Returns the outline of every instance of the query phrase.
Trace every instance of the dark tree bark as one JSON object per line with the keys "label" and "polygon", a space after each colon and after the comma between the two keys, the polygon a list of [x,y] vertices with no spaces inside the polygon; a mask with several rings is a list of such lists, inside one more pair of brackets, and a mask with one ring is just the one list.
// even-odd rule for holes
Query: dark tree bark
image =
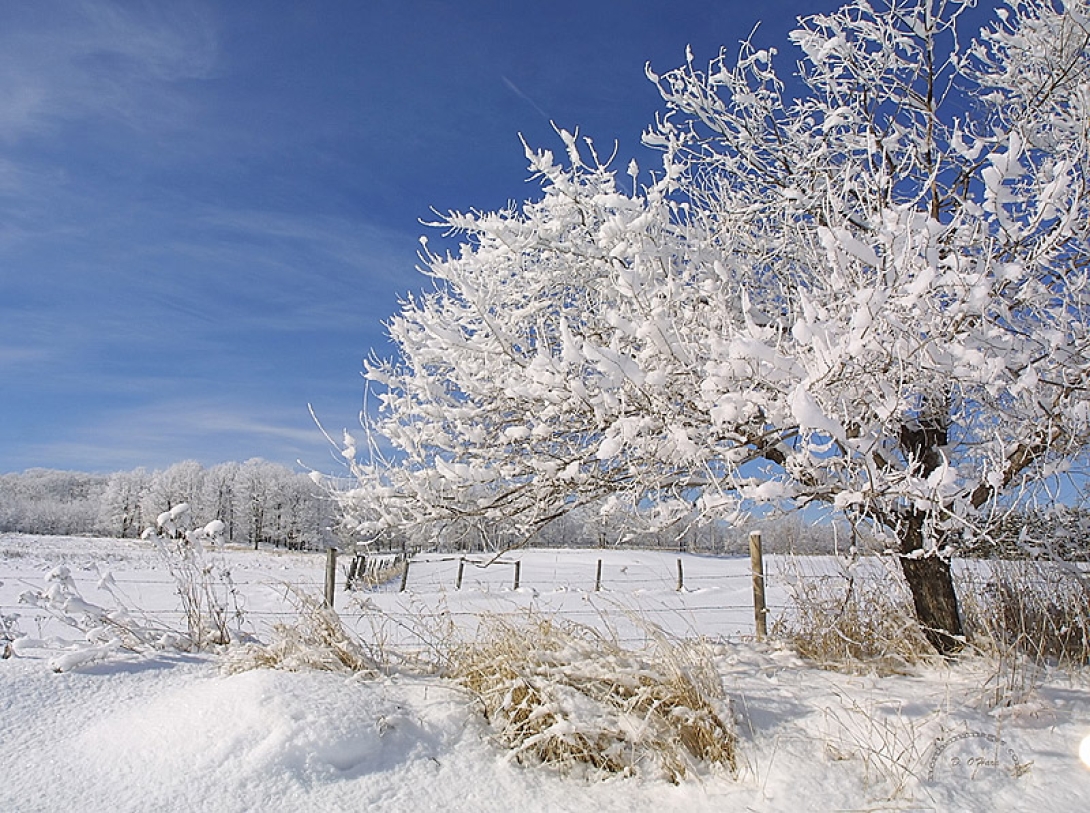
{"label": "dark tree bark", "polygon": [[955,655],[963,646],[963,629],[949,561],[935,555],[916,557],[910,555],[923,549],[924,535],[928,517],[926,512],[916,510],[907,514],[901,532],[901,569],[912,595],[917,619],[926,638],[941,655],[948,657]]}

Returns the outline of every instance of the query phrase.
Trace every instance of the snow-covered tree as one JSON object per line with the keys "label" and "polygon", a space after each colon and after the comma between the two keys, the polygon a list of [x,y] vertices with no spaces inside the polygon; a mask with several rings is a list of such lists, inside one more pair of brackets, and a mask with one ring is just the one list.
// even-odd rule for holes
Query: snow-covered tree
{"label": "snow-covered tree", "polygon": [[318,548],[327,542],[335,511],[327,493],[310,476],[257,458],[243,464],[227,462],[206,469],[195,461],[184,461],[154,472],[139,469],[107,475],[37,469],[0,475],[0,530],[40,534],[98,534],[121,537],[135,537],[165,513],[184,503],[189,508],[175,519],[175,530],[180,533],[219,518],[224,524],[224,541],[246,540],[252,544],[259,540],[296,547]]}
{"label": "snow-covered tree", "polygon": [[260,458],[253,458],[241,464],[238,469],[236,497],[238,508],[236,515],[241,536],[256,549],[263,542],[273,541],[275,532],[280,490],[278,484],[288,472],[281,467]]}
{"label": "snow-covered tree", "polygon": [[221,520],[225,525],[224,536],[227,541],[234,541],[236,533],[236,523],[237,515],[241,509],[237,494],[240,465],[236,462],[226,462],[211,467],[205,472],[202,488],[202,504],[206,506],[207,516]]}
{"label": "snow-covered tree", "polygon": [[185,504],[189,509],[177,518],[178,524],[176,530],[180,535],[190,528],[192,522],[205,522],[216,517],[206,518],[202,503],[203,482],[205,475],[204,467],[196,460],[187,460],[173,464],[165,469],[153,473],[141,500],[141,513],[147,523],[154,523],[163,512],[169,512],[177,506]]}
{"label": "snow-covered tree", "polygon": [[78,472],[43,469],[30,469],[24,472],[0,475],[0,531],[18,531],[27,533],[56,534],[93,533],[98,519],[98,509],[107,481],[105,476]]}
{"label": "snow-covered tree", "polygon": [[693,62],[653,79],[668,108],[643,139],[662,151],[662,167],[647,177],[633,163],[621,177],[575,136],[564,132],[566,167],[547,152],[526,152],[543,189],[541,199],[497,212],[450,213],[438,226],[465,237],[457,254],[422,253],[434,290],[409,299],[388,326],[399,356],[367,366],[380,406],[369,427],[395,453],[354,465],[377,526],[477,518],[535,528],[581,505],[650,510],[663,524],[682,517],[728,518],[752,503],[823,504],[884,530],[898,554],[923,627],[940,652],[956,650],[961,628],[947,554],[1031,486],[1081,461],[1090,438],[1090,21],[1087,0],[1013,0],[975,37],[966,36],[971,5],[953,0],[896,0],[881,6],[859,0],[834,13],[805,17],[792,34],[803,91],[790,95],[775,66],[776,52],[744,44],[735,60],[723,53],[702,71]]}

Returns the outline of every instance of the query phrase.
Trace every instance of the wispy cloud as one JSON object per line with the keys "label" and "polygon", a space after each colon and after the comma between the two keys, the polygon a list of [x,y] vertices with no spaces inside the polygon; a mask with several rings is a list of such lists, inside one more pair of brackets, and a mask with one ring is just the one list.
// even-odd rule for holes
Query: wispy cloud
{"label": "wispy cloud", "polygon": [[[517,191],[526,171],[515,134],[553,139],[545,122],[572,109],[560,88],[582,90],[585,70],[556,14],[514,3],[502,12],[438,4],[422,17],[414,3],[363,3],[339,0],[318,14],[305,4],[223,0],[37,0],[0,3],[0,394],[0,467],[43,465],[125,468],[164,465],[189,456],[212,462],[258,455],[281,461],[327,459],[325,443],[305,412],[308,401],[334,433],[355,423],[362,390],[361,359],[393,352],[382,327],[406,294],[432,285],[416,272],[419,223],[430,207],[501,206]],[[578,35],[597,68],[618,61],[598,38]],[[582,108],[592,113],[619,94],[612,87]]]}
{"label": "wispy cloud", "polygon": [[50,351],[45,347],[23,346],[6,346],[0,343],[0,370],[28,367],[39,364],[50,355]]}
{"label": "wispy cloud", "polygon": [[[375,324],[388,316],[396,305],[395,296],[420,287],[427,281],[416,271],[417,235],[346,218],[298,213],[219,209],[204,213],[196,223],[202,233],[190,241],[181,240],[172,244],[170,250],[189,259],[207,275],[210,290],[216,290],[219,269],[234,269],[229,294],[246,303],[244,318],[249,326],[262,324],[279,332],[349,329],[364,321]],[[218,313],[227,303],[209,302],[210,307]]]}
{"label": "wispy cloud", "polygon": [[103,413],[89,421],[75,420],[71,426],[57,425],[54,436],[31,441],[20,451],[26,461],[13,461],[16,469],[35,465],[34,461],[61,459],[71,461],[72,466],[89,470],[122,470],[141,466],[160,468],[182,459],[195,459],[207,465],[224,461],[264,457],[290,466],[300,459],[308,465],[322,465],[328,458],[328,444],[311,420],[303,403],[297,410],[277,412],[274,408],[258,413],[257,408],[224,398],[193,397],[154,401],[141,407]]}
{"label": "wispy cloud", "polygon": [[200,6],[188,3],[133,4],[95,0],[77,3],[48,1],[8,5],[0,19],[7,18],[7,25],[0,25],[0,138],[11,141],[45,133],[62,122],[105,116],[137,126],[159,117],[183,122],[185,111],[178,108],[182,96],[170,92],[171,82],[209,76],[216,62],[216,34],[212,19]]}
{"label": "wispy cloud", "polygon": [[406,247],[416,243],[416,235],[377,226],[360,220],[317,214],[221,208],[200,213],[198,223],[211,230],[217,230],[224,239],[220,245],[232,243],[251,252],[256,246],[274,256],[285,248],[292,252],[304,251],[333,261],[340,267],[372,267],[379,265],[390,269],[405,268],[412,273],[414,256],[405,252]]}

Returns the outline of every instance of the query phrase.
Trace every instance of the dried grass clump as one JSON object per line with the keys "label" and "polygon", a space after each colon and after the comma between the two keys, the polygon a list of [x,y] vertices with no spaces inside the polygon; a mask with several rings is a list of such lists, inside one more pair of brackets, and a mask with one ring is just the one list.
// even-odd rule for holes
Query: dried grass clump
{"label": "dried grass clump", "polygon": [[881,675],[897,674],[909,671],[915,665],[932,660],[936,653],[920,629],[906,588],[891,572],[862,578],[818,577],[796,576],[791,582],[792,608],[775,622],[771,635],[784,639],[805,659],[822,668],[850,672],[875,672]]}
{"label": "dried grass clump", "polygon": [[1028,657],[1033,663],[1075,667],[1090,664],[1090,590],[1082,577],[1070,569],[1070,565],[1028,561],[993,562],[991,577],[981,585],[969,582],[964,589],[963,605],[968,608],[966,625],[974,644],[984,651],[1004,656],[1018,655]]}
{"label": "dried grass clump", "polygon": [[228,649],[223,661],[223,667],[229,674],[260,668],[269,668],[291,671],[314,670],[353,672],[377,675],[379,671],[378,662],[361,645],[347,634],[336,612],[315,599],[297,594],[300,612],[297,620],[289,624],[276,624],[273,628],[273,640],[267,644],[249,643]]}
{"label": "dried grass clump", "polygon": [[659,635],[652,650],[641,654],[627,650],[589,627],[533,617],[517,623],[499,618],[483,619],[478,642],[453,648],[449,668],[450,676],[476,694],[499,737],[519,762],[549,765],[565,773],[584,772],[601,776],[657,773],[674,782],[711,767],[735,770],[736,733],[717,672],[699,647],[669,643]]}

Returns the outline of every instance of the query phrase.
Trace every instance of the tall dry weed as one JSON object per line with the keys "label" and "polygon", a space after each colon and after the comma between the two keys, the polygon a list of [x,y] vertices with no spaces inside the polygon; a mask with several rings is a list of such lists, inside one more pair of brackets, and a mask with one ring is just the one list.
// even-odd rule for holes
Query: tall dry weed
{"label": "tall dry weed", "polygon": [[1013,560],[992,562],[988,567],[968,571],[960,581],[960,597],[970,642],[993,666],[982,696],[983,704],[992,708],[1017,706],[1032,701],[1039,684],[1051,668],[1080,669],[1090,664],[1090,593],[1083,575],[1066,563]]}

